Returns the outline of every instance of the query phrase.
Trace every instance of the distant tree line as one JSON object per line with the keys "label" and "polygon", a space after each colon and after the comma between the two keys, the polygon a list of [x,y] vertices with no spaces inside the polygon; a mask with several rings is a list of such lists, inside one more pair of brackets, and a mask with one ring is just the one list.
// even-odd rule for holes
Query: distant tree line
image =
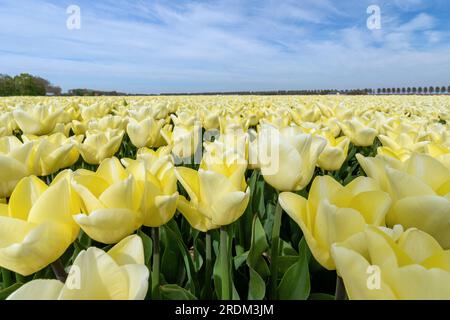
{"label": "distant tree line", "polygon": [[338,94],[349,95],[358,95],[391,94],[441,94],[450,93],[450,86],[446,87],[445,86],[437,87],[429,86],[431,87],[414,87],[392,88],[385,88],[373,89],[369,88],[361,89],[353,89],[339,90],[335,89],[313,90],[289,90],[267,91],[247,91],[225,92],[215,92],[193,93],[171,93],[159,94],[162,95],[174,96],[185,95],[334,95]]}
{"label": "distant tree line", "polygon": [[61,95],[61,88],[57,86],[52,85],[49,81],[43,78],[31,75],[27,73],[22,73],[13,77],[5,74],[0,74],[0,96],[43,96],[48,94],[51,95]]}
{"label": "distant tree line", "polygon": [[68,95],[71,96],[124,96],[128,94],[124,93],[123,93],[115,91],[104,91],[89,89],[72,89],[68,91]]}

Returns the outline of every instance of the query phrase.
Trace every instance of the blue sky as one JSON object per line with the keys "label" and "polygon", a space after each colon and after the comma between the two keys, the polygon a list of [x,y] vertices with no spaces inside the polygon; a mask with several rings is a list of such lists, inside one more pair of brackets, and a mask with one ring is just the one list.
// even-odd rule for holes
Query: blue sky
{"label": "blue sky", "polygon": [[[27,72],[45,77],[66,90],[79,87],[139,93],[336,88],[350,88],[437,85],[450,85],[450,6],[447,0],[350,0],[346,1],[314,0],[277,1],[273,0],[189,1],[168,0],[164,1],[80,0],[0,0],[0,73],[15,74]],[[366,27],[367,7],[373,3],[381,7],[382,30],[370,30]],[[66,23],[68,16],[66,10],[69,5],[78,5],[81,10],[81,30],[67,30]]]}

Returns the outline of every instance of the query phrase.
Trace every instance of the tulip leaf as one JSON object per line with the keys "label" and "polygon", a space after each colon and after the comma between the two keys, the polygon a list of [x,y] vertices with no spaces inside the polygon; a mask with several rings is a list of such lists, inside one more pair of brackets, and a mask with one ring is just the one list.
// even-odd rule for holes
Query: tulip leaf
{"label": "tulip leaf", "polygon": [[239,255],[238,255],[233,258],[234,264],[235,269],[239,269],[246,261],[248,257],[249,253],[249,251],[247,251],[243,253]]}
{"label": "tulip leaf", "polygon": [[161,272],[164,276],[168,283],[177,283],[181,284],[181,279],[179,278],[181,270],[179,270],[183,268],[183,262],[178,244],[174,237],[178,236],[174,233],[171,233],[166,230],[169,228],[161,228],[161,244],[163,244],[164,249],[162,250],[161,263]]}
{"label": "tulip leaf", "polygon": [[16,283],[0,291],[0,300],[4,300],[10,295],[18,289],[24,284],[21,283]]}
{"label": "tulip leaf", "polygon": [[175,241],[178,247],[184,262],[185,269],[188,280],[186,285],[191,293],[195,294],[198,286],[196,274],[194,265],[191,256],[182,239],[181,234],[175,221],[171,219],[163,228]]}
{"label": "tulip leaf", "polygon": [[88,235],[82,230],[81,229],[77,239],[78,244],[80,244],[83,249],[83,250],[87,250],[90,246],[91,248],[92,241]]}
{"label": "tulip leaf", "polygon": [[331,295],[323,293],[314,293],[309,296],[308,300],[335,300],[335,299],[334,295]]}
{"label": "tulip leaf", "polygon": [[310,291],[310,281],[308,264],[309,262],[308,255],[308,251],[307,247],[306,242],[303,238],[299,246],[299,252],[298,261],[289,268],[284,275],[282,279],[278,288],[278,295],[279,299],[284,300],[304,300],[308,298]]}
{"label": "tulip leaf", "polygon": [[140,238],[142,239],[144,250],[145,265],[149,267],[150,269],[150,264],[153,248],[153,243],[151,237],[150,237],[141,230],[140,229],[137,233]]}
{"label": "tulip leaf", "polygon": [[165,300],[197,300],[197,299],[192,293],[185,289],[177,285],[173,284],[165,284],[167,285],[162,285],[160,288],[161,295],[164,301]]}
{"label": "tulip leaf", "polygon": [[249,268],[250,272],[249,290],[248,293],[248,300],[263,300],[266,290],[266,286],[265,282],[261,277],[253,268]]}
{"label": "tulip leaf", "polygon": [[252,241],[250,250],[248,254],[247,263],[249,270],[250,277],[249,281],[248,300],[261,300],[264,298],[266,289],[265,278],[267,278],[270,272],[266,262],[262,255],[268,248],[268,243],[264,229],[257,215],[255,215],[253,220],[252,237]]}
{"label": "tulip leaf", "polygon": [[286,255],[284,256],[279,256],[278,259],[278,266],[279,274],[285,274],[288,269],[297,262],[299,258],[298,255],[292,256]]}
{"label": "tulip leaf", "polygon": [[262,255],[268,248],[268,244],[265,231],[257,215],[255,215],[253,223],[252,242],[250,250],[248,256],[247,263],[249,267],[253,268],[264,278],[268,276],[270,272],[268,267]]}

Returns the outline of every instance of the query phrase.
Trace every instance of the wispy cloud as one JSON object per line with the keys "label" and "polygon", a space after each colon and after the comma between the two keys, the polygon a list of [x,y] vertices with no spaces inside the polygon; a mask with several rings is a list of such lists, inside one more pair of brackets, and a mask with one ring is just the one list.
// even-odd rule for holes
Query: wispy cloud
{"label": "wispy cloud", "polygon": [[[447,18],[450,10],[439,0],[427,1],[423,11],[412,9],[425,4],[418,0],[377,3],[382,7],[383,30],[371,31],[366,28],[366,7],[376,1],[354,0],[339,3],[327,0],[279,1],[272,0],[226,1],[78,1],[82,16],[81,30],[66,30],[66,9],[73,1],[0,0],[0,72],[9,73],[30,72],[44,76],[67,89],[81,87],[137,92],[292,89],[297,88],[332,88],[431,84],[446,84],[450,70],[449,22]],[[435,6],[428,9],[430,2],[435,2]]]}

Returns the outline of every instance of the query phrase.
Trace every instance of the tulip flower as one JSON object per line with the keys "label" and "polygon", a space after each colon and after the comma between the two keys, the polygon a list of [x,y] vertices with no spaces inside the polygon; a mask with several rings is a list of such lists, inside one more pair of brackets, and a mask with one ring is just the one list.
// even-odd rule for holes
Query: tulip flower
{"label": "tulip flower", "polygon": [[219,118],[219,113],[216,111],[212,110],[208,110],[208,112],[205,112],[205,113],[202,119],[202,124],[204,129],[207,130],[212,130],[217,129],[220,127]]}
{"label": "tulip flower", "polygon": [[437,241],[431,236],[420,230],[413,228],[402,233],[394,232],[386,232],[369,225],[364,231],[342,242],[332,245],[332,254],[336,264],[336,269],[344,281],[347,293],[350,299],[387,300],[397,299],[401,300],[450,299],[450,262],[448,258],[450,251],[444,251]]}
{"label": "tulip flower", "polygon": [[72,215],[79,212],[79,206],[78,199],[71,194],[68,179],[62,179],[49,187],[35,176],[30,176],[21,180],[12,194],[8,205],[3,204],[0,213],[0,266],[26,276],[36,272],[42,269],[59,258],[76,238],[78,234],[79,228],[72,219]]}
{"label": "tulip flower", "polygon": [[294,193],[280,193],[279,200],[281,206],[301,228],[308,245],[313,255],[320,264],[327,269],[333,270],[335,266],[330,250],[333,243],[341,242],[353,235],[364,230],[366,225],[384,226],[385,216],[390,208],[391,200],[388,194],[379,190],[379,186],[373,178],[359,177],[344,187],[328,175],[315,178],[310,191],[308,200]]}
{"label": "tulip flower", "polygon": [[89,248],[79,253],[70,269],[68,278],[65,283],[58,280],[34,280],[25,284],[9,296],[7,300],[34,300],[38,299],[47,300],[144,300],[148,289],[149,271],[144,263],[144,251],[142,241],[139,236],[133,235],[124,239],[107,252],[94,247]]}
{"label": "tulip flower", "polygon": [[82,213],[74,216],[74,220],[88,236],[97,241],[108,244],[116,243],[132,233],[142,225],[142,215],[139,210],[142,197],[142,191],[135,179],[132,175],[123,168],[120,162],[117,158],[103,160],[95,173],[87,170],[77,170],[74,174],[72,182],[72,186],[81,199],[81,203]]}
{"label": "tulip flower", "polygon": [[89,164],[98,164],[105,159],[109,158],[115,155],[118,151],[120,147],[124,133],[123,130],[109,130],[105,132],[90,131],[86,132],[86,139],[81,143],[77,143],[77,148],[79,152],[85,161]]}
{"label": "tulip flower", "polygon": [[51,133],[55,127],[57,122],[58,118],[63,111],[63,109],[58,109],[50,107],[43,105],[37,105],[27,108],[18,108],[14,109],[13,114],[15,120],[21,130],[25,134],[39,135],[43,135]]}
{"label": "tulip flower", "polygon": [[127,133],[130,139],[134,146],[138,148],[147,147],[159,147],[164,145],[165,141],[161,134],[161,130],[165,123],[165,120],[156,120],[152,118],[148,118],[143,120],[139,122],[131,118],[127,126]]}
{"label": "tulip flower", "polygon": [[300,127],[288,127],[278,130],[269,126],[264,126],[258,136],[258,157],[261,167],[261,171],[265,181],[278,190],[283,191],[297,191],[306,187],[309,183],[313,176],[318,159],[326,144],[326,140],[320,137],[302,133]]}
{"label": "tulip flower", "polygon": [[32,160],[33,144],[30,142],[23,144],[19,139],[14,136],[0,137],[0,198],[9,197],[20,180],[25,177],[31,174],[31,164]]}
{"label": "tulip flower", "polygon": [[347,120],[341,123],[341,128],[345,136],[347,136],[355,146],[359,146],[363,147],[372,146],[377,135],[377,130],[376,130],[365,124],[361,121],[355,118],[351,120]]}
{"label": "tulip flower", "polygon": [[450,170],[437,160],[427,155],[419,154],[413,154],[411,158],[399,167],[394,168],[381,157],[367,158],[357,155],[357,159],[367,175],[377,180],[382,189],[390,194],[394,202],[387,216],[387,222],[388,226],[400,224],[407,228],[415,227],[430,234],[446,249],[450,248],[450,235],[448,231],[450,227]]}
{"label": "tulip flower", "polygon": [[71,128],[75,135],[84,135],[88,129],[87,127],[87,123],[85,122],[80,121],[76,120],[72,120],[71,127]]}
{"label": "tulip flower", "polygon": [[336,139],[329,133],[324,135],[327,140],[327,144],[318,159],[317,164],[321,169],[331,171],[336,171],[340,169],[347,157],[350,141],[347,137],[343,136]]}
{"label": "tulip flower", "polygon": [[243,214],[249,201],[250,191],[246,185],[244,175],[247,166],[245,160],[246,159],[227,157],[228,163],[219,157],[213,158],[206,155],[207,160],[203,160],[201,165],[199,171],[183,167],[176,168],[175,172],[178,179],[190,197],[190,202],[183,196],[179,196],[178,208],[190,223],[192,227],[203,232],[233,223]]}
{"label": "tulip flower", "polygon": [[0,113],[0,137],[8,136],[12,135],[13,132],[17,125],[14,119],[12,112],[6,112],[4,113]]}
{"label": "tulip flower", "polygon": [[219,117],[220,129],[221,134],[223,134],[227,133],[231,131],[241,131],[245,132],[248,130],[249,124],[249,120],[240,117],[235,115],[232,116],[228,115],[229,116],[225,116]]}
{"label": "tulip flower", "polygon": [[174,124],[173,131],[170,126],[165,126],[161,132],[163,137],[172,149],[173,154],[177,157],[182,159],[190,157],[195,154],[200,143],[200,122],[197,121],[196,118],[185,112],[181,112],[178,116],[172,115],[170,116]]}
{"label": "tulip flower", "polygon": [[128,121],[120,116],[107,115],[99,119],[93,119],[88,122],[88,130],[93,131],[100,131],[102,132],[110,130],[125,130]]}
{"label": "tulip flower", "polygon": [[143,225],[150,227],[158,227],[167,223],[174,215],[176,210],[178,197],[177,186],[177,179],[175,175],[171,154],[168,154],[169,149],[165,148],[160,148],[157,152],[147,149],[143,153],[142,148],[138,155],[138,160],[127,159],[124,161],[128,171],[132,173],[137,182],[143,186],[143,194],[140,209],[143,216]]}
{"label": "tulip flower", "polygon": [[42,136],[40,137],[28,135],[23,135],[22,137],[25,142],[31,141],[33,144],[31,168],[30,169],[32,173],[38,176],[46,176],[54,173],[63,168],[67,168],[76,163],[79,157],[79,154],[75,146],[78,142],[79,144],[83,138],[82,136],[75,136],[68,138],[63,133],[56,133],[49,136]]}
{"label": "tulip flower", "polygon": [[105,116],[110,112],[111,108],[111,106],[105,103],[94,103],[88,106],[82,105],[81,108],[81,116],[82,120],[87,121],[91,120],[92,119],[101,118]]}
{"label": "tulip flower", "polygon": [[441,144],[429,143],[426,148],[427,150],[427,154],[431,156],[439,161],[450,170],[450,146],[446,147],[445,145]]}

